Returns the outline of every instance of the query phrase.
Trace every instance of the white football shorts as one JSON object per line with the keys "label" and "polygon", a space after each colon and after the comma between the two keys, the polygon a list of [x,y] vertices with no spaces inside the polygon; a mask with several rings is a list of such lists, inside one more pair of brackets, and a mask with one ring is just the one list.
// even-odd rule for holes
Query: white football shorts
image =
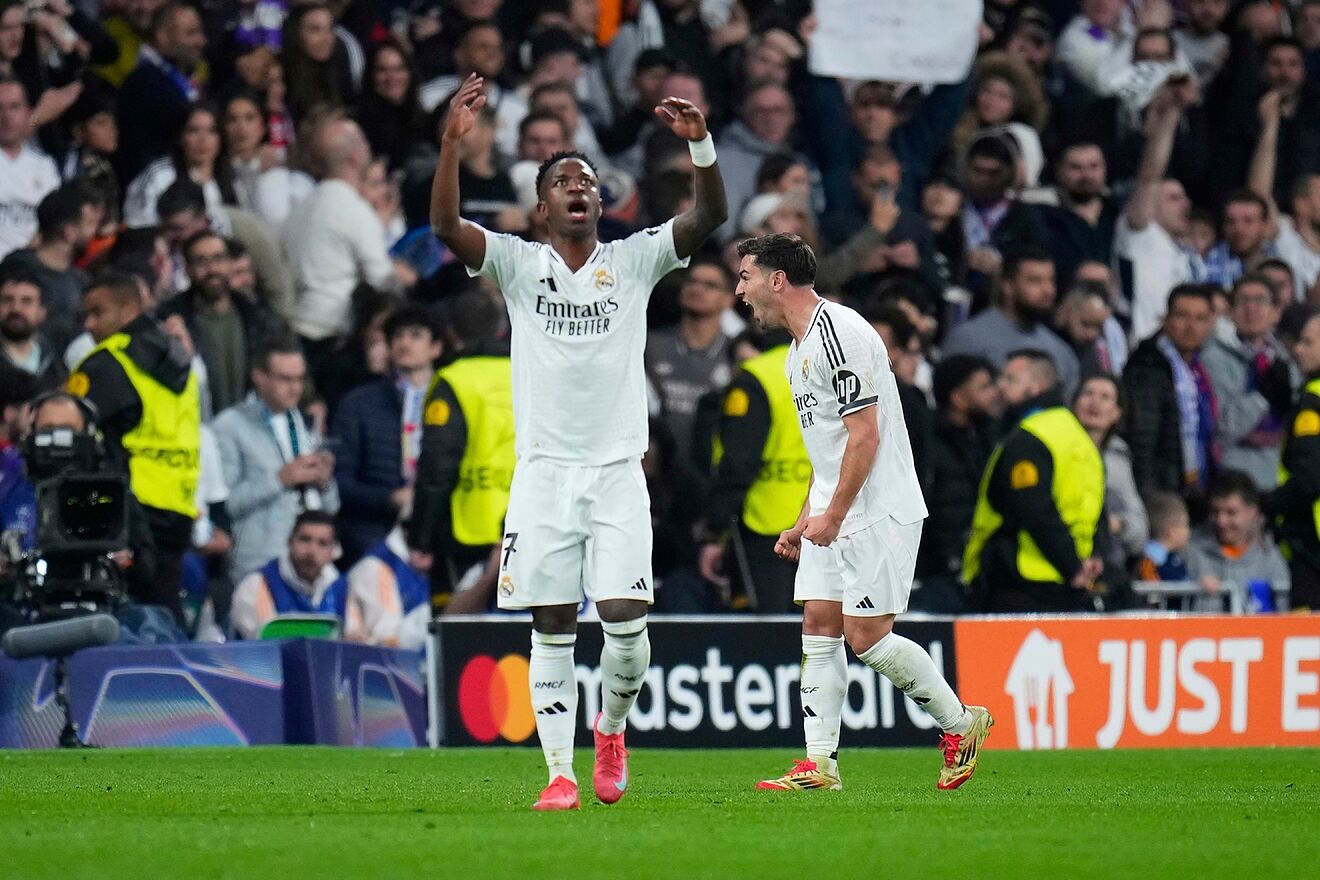
{"label": "white football shorts", "polygon": [[586,467],[565,465],[543,459],[520,461],[514,471],[502,545],[497,591],[499,608],[512,610],[543,606],[580,604],[584,597],[596,602],[613,599],[633,599],[653,603],[652,558],[652,529],[649,496],[639,458],[602,466]]}
{"label": "white football shorts", "polygon": [[822,600],[842,603],[845,616],[869,617],[903,613],[907,608],[915,571],[916,559],[922,531],[922,520],[909,524],[900,524],[891,517],[884,517],[874,524],[835,540],[829,547],[820,547],[803,539],[795,583],[794,600],[798,605],[808,600]]}

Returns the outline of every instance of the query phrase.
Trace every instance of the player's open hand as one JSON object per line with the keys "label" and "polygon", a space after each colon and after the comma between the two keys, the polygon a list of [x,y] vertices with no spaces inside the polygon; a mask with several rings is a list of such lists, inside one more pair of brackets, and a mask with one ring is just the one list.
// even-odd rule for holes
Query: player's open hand
{"label": "player's open hand", "polygon": [[469,75],[463,82],[449,103],[449,110],[442,139],[452,143],[459,141],[474,127],[477,114],[485,104],[487,99],[483,92],[484,79],[474,73]]}
{"label": "player's open hand", "polygon": [[671,96],[662,100],[655,110],[656,115],[678,136],[690,141],[701,141],[708,135],[708,129],[704,115],[691,101]]}
{"label": "player's open hand", "polygon": [[842,521],[826,513],[808,517],[801,536],[812,544],[822,547],[828,547],[838,536]]}
{"label": "player's open hand", "polygon": [[802,531],[796,528],[791,528],[781,532],[774,548],[776,554],[783,559],[796,562],[800,557]]}

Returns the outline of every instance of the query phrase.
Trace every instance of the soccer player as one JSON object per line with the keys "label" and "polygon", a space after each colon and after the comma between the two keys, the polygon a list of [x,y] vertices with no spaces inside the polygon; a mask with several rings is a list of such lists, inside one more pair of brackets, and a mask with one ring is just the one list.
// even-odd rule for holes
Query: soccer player
{"label": "soccer player", "polygon": [[788,329],[794,338],[787,357],[786,369],[813,475],[809,496],[795,525],[782,533],[774,549],[782,557],[799,561],[794,600],[804,608],[801,690],[807,755],[783,776],[758,783],[760,789],[782,791],[842,788],[837,762],[842,707],[847,687],[844,638],[862,662],[879,672],[933,717],[943,730],[939,789],[955,789],[973,775],[981,746],[993,722],[987,709],[962,704],[922,647],[892,631],[895,617],[907,608],[923,520],[927,513],[915,469],[896,383],[884,344],[865,319],[851,309],[822,299],[813,289],[817,261],[809,246],[797,235],[773,234],[741,242],[737,295],[749,304],[760,327]]}
{"label": "soccer player", "polygon": [[572,760],[578,698],[574,658],[577,608],[584,595],[595,602],[605,634],[601,662],[603,710],[593,724],[596,754],[593,782],[598,800],[612,804],[622,797],[629,781],[623,730],[651,657],[646,615],[653,596],[649,500],[640,462],[649,442],[643,361],[647,303],[655,282],[687,260],[727,215],[726,195],[703,114],[690,102],[669,96],[656,107],[656,116],[689,144],[695,170],[695,205],[670,221],[606,244],[596,238],[601,205],[597,174],[590,159],[579,152],[558,152],[541,164],[536,180],[537,212],[549,230],[548,245],[491,232],[459,216],[458,142],[471,130],[484,101],[481,78],[470,75],[451,101],[432,191],[431,220],[434,231],[474,275],[486,276],[502,289],[511,320],[516,461],[499,566],[498,601],[502,609],[530,609],[533,617],[529,681],[532,707],[551,780],[533,809],[562,810],[580,807]]}

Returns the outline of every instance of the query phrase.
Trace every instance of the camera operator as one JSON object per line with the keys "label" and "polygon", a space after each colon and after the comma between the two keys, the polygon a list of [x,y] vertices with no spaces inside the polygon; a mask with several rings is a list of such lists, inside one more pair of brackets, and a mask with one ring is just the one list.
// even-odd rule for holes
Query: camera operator
{"label": "camera operator", "polygon": [[124,273],[107,272],[95,279],[84,296],[85,326],[97,345],[68,379],[68,392],[95,404],[110,461],[128,470],[131,490],[144,509],[156,550],[157,576],[154,586],[142,600],[169,608],[183,625],[179,594],[183,553],[191,547],[192,525],[197,513],[196,489],[200,465],[200,429],[201,407],[198,377],[192,372],[189,356],[144,312],[138,282]]}
{"label": "camera operator", "polygon": [[[29,442],[25,445],[24,454],[30,493],[31,485],[58,476],[61,472],[75,470],[94,472],[101,469],[114,471],[118,469],[104,461],[104,448],[97,439],[97,453],[91,457],[102,459],[77,462],[46,462],[41,455],[34,455],[35,438],[65,428],[77,435],[98,438],[98,427],[90,418],[90,409],[86,403],[64,392],[55,392],[34,400],[31,415],[32,424]],[[128,597],[136,603],[163,605],[177,617],[180,613],[177,593],[169,603],[159,596],[156,584],[156,553],[146,515],[136,496],[130,491],[127,496],[127,546],[113,554],[114,561],[124,575]],[[25,539],[25,549],[31,549],[33,535],[29,532]]]}

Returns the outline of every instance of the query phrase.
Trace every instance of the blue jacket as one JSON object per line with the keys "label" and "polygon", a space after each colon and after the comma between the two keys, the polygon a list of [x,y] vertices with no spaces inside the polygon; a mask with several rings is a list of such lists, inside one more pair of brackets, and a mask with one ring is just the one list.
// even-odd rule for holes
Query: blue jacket
{"label": "blue jacket", "polygon": [[266,584],[276,610],[279,614],[312,613],[334,614],[342,620],[345,616],[348,590],[346,578],[342,575],[328,588],[318,605],[313,606],[310,599],[290,586],[283,577],[280,571],[279,558],[272,560],[260,570]]}
{"label": "blue jacket", "polygon": [[398,511],[391,500],[391,493],[404,485],[401,436],[402,396],[394,380],[388,377],[357,388],[343,397],[335,413],[330,433],[336,444],[336,481],[340,493],[339,536],[348,560],[354,560],[387,535],[396,522]]}
{"label": "blue jacket", "polygon": [[425,603],[429,602],[430,590],[428,581],[407,562],[390,549],[385,540],[375,543],[364,556],[376,558],[389,567],[394,575],[404,614]]}
{"label": "blue jacket", "polygon": [[20,533],[20,545],[23,550],[31,550],[34,542],[36,519],[34,486],[28,478],[24,469],[21,453],[16,446],[10,445],[0,450],[0,531],[12,531]]}

